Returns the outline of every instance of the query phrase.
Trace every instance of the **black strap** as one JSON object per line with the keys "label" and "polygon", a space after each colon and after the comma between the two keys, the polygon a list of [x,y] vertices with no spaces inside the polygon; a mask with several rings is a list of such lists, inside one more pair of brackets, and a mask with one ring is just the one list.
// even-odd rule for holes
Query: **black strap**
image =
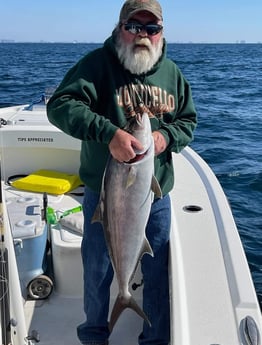
{"label": "black strap", "polygon": [[12,181],[18,179],[18,178],[22,178],[27,176],[29,175],[21,174],[16,174],[18,175],[13,175],[8,177],[7,182],[7,184],[11,186],[12,185]]}

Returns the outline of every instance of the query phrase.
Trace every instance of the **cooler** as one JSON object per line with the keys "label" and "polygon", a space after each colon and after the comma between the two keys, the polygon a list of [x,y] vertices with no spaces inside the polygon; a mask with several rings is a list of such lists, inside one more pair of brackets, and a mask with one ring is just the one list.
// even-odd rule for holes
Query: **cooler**
{"label": "cooler", "polygon": [[36,196],[17,196],[11,197],[6,200],[7,209],[12,231],[18,269],[22,290],[26,288],[29,296],[34,299],[41,299],[46,298],[50,295],[53,286],[52,281],[49,277],[44,275],[47,268],[47,248],[48,242],[47,240],[48,228],[41,216],[41,212],[42,198],[36,194]]}

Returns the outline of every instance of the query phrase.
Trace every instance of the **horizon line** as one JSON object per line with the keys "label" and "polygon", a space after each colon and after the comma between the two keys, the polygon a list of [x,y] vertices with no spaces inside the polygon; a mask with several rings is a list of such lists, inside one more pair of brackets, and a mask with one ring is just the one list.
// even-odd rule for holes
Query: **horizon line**
{"label": "horizon line", "polygon": [[[105,42],[95,42],[79,41],[75,40],[71,41],[55,41],[41,40],[37,41],[23,40],[19,41],[10,39],[0,39],[0,43],[6,44],[11,43],[29,43],[50,44],[98,44],[102,44]],[[249,42],[245,40],[237,40],[233,42],[219,42],[213,41],[215,42],[209,41],[182,41],[176,40],[178,41],[171,41],[173,42],[166,40],[167,44],[261,44],[262,42],[261,41],[253,42]]]}

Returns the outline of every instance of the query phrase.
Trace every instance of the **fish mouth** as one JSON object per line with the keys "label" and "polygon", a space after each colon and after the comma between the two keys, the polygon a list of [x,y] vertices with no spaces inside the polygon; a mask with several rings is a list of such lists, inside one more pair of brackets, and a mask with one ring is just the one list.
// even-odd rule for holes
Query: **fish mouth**
{"label": "fish mouth", "polygon": [[140,154],[136,154],[136,156],[128,161],[125,161],[125,164],[132,164],[137,162],[143,159],[147,153],[149,151],[146,151]]}

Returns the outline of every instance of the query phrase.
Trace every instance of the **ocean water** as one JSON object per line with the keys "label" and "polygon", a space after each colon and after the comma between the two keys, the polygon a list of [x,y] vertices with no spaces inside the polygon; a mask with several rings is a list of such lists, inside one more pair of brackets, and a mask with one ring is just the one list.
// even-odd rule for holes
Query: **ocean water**
{"label": "ocean water", "polygon": [[[175,61],[191,84],[195,103],[198,113],[199,124],[195,133],[195,140],[191,145],[204,159],[212,168],[220,182],[230,203],[249,264],[259,300],[262,301],[262,145],[261,137],[262,129],[262,44],[168,44],[168,56]],[[0,107],[18,104],[25,104],[38,99],[45,89],[58,85],[67,70],[82,56],[100,45],[96,44],[61,44],[6,43],[0,45]]]}

